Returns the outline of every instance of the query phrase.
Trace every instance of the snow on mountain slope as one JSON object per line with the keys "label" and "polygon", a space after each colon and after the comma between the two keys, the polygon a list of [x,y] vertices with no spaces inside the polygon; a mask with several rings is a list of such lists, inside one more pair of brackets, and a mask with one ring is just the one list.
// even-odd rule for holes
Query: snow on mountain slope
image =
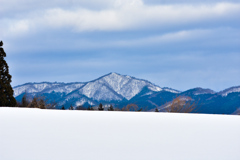
{"label": "snow on mountain slope", "polygon": [[179,91],[171,88],[165,87],[162,89],[168,92],[175,93],[177,94],[181,92]]}
{"label": "snow on mountain slope", "polygon": [[103,83],[105,82],[116,92],[121,95],[128,100],[135,96],[137,94],[146,86],[151,90],[154,91],[159,91],[163,90],[159,87],[145,80],[138,79],[133,77],[121,75],[116,73],[111,73],[107,75],[98,80]]}
{"label": "snow on mountain slope", "polygon": [[[101,81],[97,81],[93,82],[90,82],[85,85],[76,91],[80,95],[84,95],[95,100],[111,101],[112,100],[122,100],[123,98],[122,96],[117,94],[115,91],[110,88],[105,84],[100,82]],[[70,93],[69,95],[70,97],[72,93]],[[73,92],[74,94],[76,93],[74,92]]]}
{"label": "snow on mountain slope", "polygon": [[129,100],[141,91],[143,87],[148,86],[149,89],[153,91],[159,91],[163,90],[159,87],[145,80],[138,79],[133,77],[121,75],[116,73],[111,73],[107,75],[98,80],[103,83],[105,83],[105,82],[116,92],[124,97]]}
{"label": "snow on mountain slope", "polygon": [[151,90],[155,91],[159,91],[163,90],[160,87],[156,86],[145,80],[136,79],[136,78],[128,76],[121,75],[116,73],[111,73],[97,79],[87,83],[79,89],[78,90],[79,95],[82,94],[88,97],[98,101],[102,100],[105,101],[119,101],[124,99],[125,98],[129,100],[141,91],[143,87],[148,86]]}
{"label": "snow on mountain slope", "polygon": [[63,92],[67,94],[83,86],[85,83],[77,82],[75,83],[70,83],[59,86],[54,87],[44,91],[47,93],[50,93],[54,91],[54,92],[58,92],[63,93]]}
{"label": "snow on mountain slope", "polygon": [[129,100],[130,99],[140,92],[141,91],[143,87],[148,86],[149,86],[149,88],[151,87],[147,82],[135,79],[130,79],[128,83],[124,85],[120,91],[120,93],[122,96],[123,94],[125,98]]}
{"label": "snow on mountain slope", "polygon": [[92,105],[97,105],[95,103],[85,98],[81,98],[80,100],[76,101],[75,106],[82,106],[87,103],[87,104]]}
{"label": "snow on mountain slope", "polygon": [[47,82],[43,82],[41,83],[28,83],[18,86],[14,87],[14,96],[16,97],[21,94],[25,92],[28,93],[50,93],[54,91],[54,92],[58,92],[63,93],[63,92],[67,94],[78,88],[79,88],[85,84],[80,82],[78,83],[59,83],[55,82],[53,83]]}
{"label": "snow on mountain slope", "polygon": [[129,80],[133,79],[129,76],[125,76],[115,73],[111,73],[109,74],[104,76],[98,79],[97,81],[99,81],[99,82],[104,84],[104,83],[109,85],[115,92],[120,93],[120,91],[127,82],[128,84]]}
{"label": "snow on mountain slope", "polygon": [[13,88],[14,90],[14,95],[15,97],[25,92],[30,93],[41,92],[45,89],[49,89],[53,87],[61,85],[61,83],[55,83],[43,82],[41,83],[28,83],[18,86],[17,86]]}
{"label": "snow on mountain slope", "polygon": [[[96,103],[92,100],[85,96],[77,93],[78,92],[75,92],[71,94],[66,96],[63,98],[58,102],[58,106],[67,105],[65,104],[69,105],[71,104],[74,107],[81,106],[85,104],[92,105],[96,105]],[[66,104],[69,103],[70,103],[70,104]]]}
{"label": "snow on mountain slope", "polygon": [[124,112],[90,111],[47,110],[24,108],[10,108],[0,107],[0,159],[3,160],[240,160],[239,150],[240,146],[240,116],[226,115],[185,114],[170,113]]}
{"label": "snow on mountain slope", "polygon": [[72,96],[73,93],[75,98],[77,91],[79,95],[84,95],[94,100],[101,101],[99,100],[106,101],[119,101],[125,98],[128,100],[130,99],[140,92],[143,88],[147,86],[151,90],[156,92],[162,90],[161,88],[153,84],[148,81],[139,79],[133,77],[122,75],[115,73],[110,73],[90,82],[82,83],[70,83],[66,84],[62,83],[50,83],[46,82],[40,83],[30,83],[15,87],[14,88],[15,97],[25,92],[30,93],[48,93],[55,92],[66,93],[67,97],[63,97],[67,99]]}
{"label": "snow on mountain slope", "polygon": [[195,88],[188,90],[184,92],[181,93],[184,94],[191,94],[196,95],[209,94],[213,94],[217,93],[215,92],[214,91],[210,89],[206,89],[198,87],[196,88]]}
{"label": "snow on mountain slope", "polygon": [[224,90],[218,93],[220,95],[224,97],[231,93],[238,92],[240,92],[240,86],[235,86],[237,87],[232,87]]}

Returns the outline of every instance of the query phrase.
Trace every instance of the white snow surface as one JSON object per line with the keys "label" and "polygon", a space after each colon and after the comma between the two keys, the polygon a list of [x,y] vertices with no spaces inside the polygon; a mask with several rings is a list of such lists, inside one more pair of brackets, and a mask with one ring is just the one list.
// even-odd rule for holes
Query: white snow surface
{"label": "white snow surface", "polygon": [[0,107],[0,159],[3,160],[97,160],[156,160],[160,159],[167,160],[239,160],[240,156],[239,152],[240,146],[240,116],[222,115],[186,114],[168,113],[119,112],[93,111],[46,110],[23,108],[14,108]]}

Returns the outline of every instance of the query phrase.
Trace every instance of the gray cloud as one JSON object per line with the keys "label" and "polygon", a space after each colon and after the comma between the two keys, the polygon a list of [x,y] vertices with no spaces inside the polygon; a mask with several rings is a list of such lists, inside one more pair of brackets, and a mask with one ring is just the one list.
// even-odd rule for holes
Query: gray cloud
{"label": "gray cloud", "polygon": [[[147,6],[140,0],[134,0],[130,1],[125,1],[113,6],[111,9],[105,9],[98,11],[84,8],[66,9],[57,7],[40,11],[34,11],[26,13],[15,18],[10,18],[6,17],[1,19],[1,29],[0,33],[4,36],[9,35],[16,36],[30,34],[46,29],[52,29],[65,28],[73,32],[96,31],[111,31],[132,30],[142,28],[142,29],[163,28],[167,28],[170,26],[179,26],[200,23],[211,23],[212,20],[217,21],[223,21],[235,16],[234,15],[240,14],[240,4],[230,3],[218,3],[210,5],[203,4],[199,5],[165,5]],[[231,19],[232,21],[236,21],[237,18]],[[115,4],[117,4],[116,0]]]}
{"label": "gray cloud", "polygon": [[7,59],[13,79],[13,86],[26,82],[41,81],[88,81],[110,72],[118,72],[149,80],[161,86],[167,86],[182,90],[199,86],[219,90],[238,84],[239,77],[240,25],[238,16],[240,12],[240,1],[219,1],[215,0],[205,1],[180,1],[172,0],[168,1],[114,0],[73,0],[69,1],[41,0],[25,0],[21,1],[13,0],[1,1],[0,16],[0,40],[4,40],[4,48],[7,54]]}
{"label": "gray cloud", "polygon": [[144,0],[142,1],[146,4],[155,4],[153,5],[160,4],[210,4],[215,3],[226,2],[239,3],[239,0]]}
{"label": "gray cloud", "polygon": [[[12,72],[14,84],[19,84],[31,81],[62,81],[66,82],[79,81],[88,81],[96,78],[102,75],[113,71],[149,80],[156,84],[160,85],[162,87],[166,86],[175,88],[181,90],[185,90],[194,87],[202,87],[211,88],[218,91],[233,85],[238,85],[240,72],[238,68],[240,68],[239,61],[239,53],[228,53],[230,52],[212,54],[211,52],[189,52],[162,53],[154,55],[146,53],[140,56],[125,50],[125,53],[115,54],[112,52],[99,55],[93,54],[89,57],[84,57],[79,54],[79,57],[68,55],[70,56],[62,56],[65,58],[54,59],[46,55],[38,57],[32,56],[26,60],[25,57],[16,59],[12,58],[9,62],[11,74]],[[20,64],[24,62],[24,66]]]}

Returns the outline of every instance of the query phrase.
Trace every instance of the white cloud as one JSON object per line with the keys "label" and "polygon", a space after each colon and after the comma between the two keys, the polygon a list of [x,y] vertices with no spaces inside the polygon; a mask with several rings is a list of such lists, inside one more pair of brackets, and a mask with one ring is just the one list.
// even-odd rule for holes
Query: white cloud
{"label": "white cloud", "polygon": [[51,9],[46,12],[44,18],[43,16],[43,21],[47,22],[47,26],[56,28],[63,27],[69,27],[76,31],[84,31],[105,30],[118,30],[123,27],[124,24],[120,22],[117,16],[117,13],[111,10],[101,11],[92,11],[84,9],[79,9],[75,11],[70,11],[59,9]]}
{"label": "white cloud", "polygon": [[[197,83],[202,86],[207,83],[206,78],[221,76],[224,72],[228,74],[224,84],[228,87],[236,83],[240,72],[236,69],[235,76],[231,70],[233,68],[238,68],[231,58],[230,52],[237,52],[235,59],[239,59],[239,54],[240,32],[239,28],[240,2],[236,0],[227,1],[209,0],[172,0],[168,1],[162,0],[70,0],[2,0],[0,6],[0,40],[4,40],[4,47],[9,59],[10,68],[13,72],[13,84],[20,80],[23,82],[38,80],[57,80],[72,81],[72,75],[76,75],[75,78],[81,80],[85,77],[89,77],[90,73],[92,77],[88,79],[95,78],[95,72],[98,76],[113,71],[134,75],[155,72],[155,73],[144,78],[151,80],[151,77],[157,77],[155,83],[163,76],[156,74],[155,70],[166,70],[165,77],[171,77],[166,79],[166,83],[159,82],[159,85],[163,85],[175,88],[180,85],[176,80],[180,74],[186,71],[190,76],[194,71],[189,69],[197,69],[193,67],[183,68],[179,74],[175,74],[174,69],[191,61],[194,66],[199,57],[194,61],[189,60],[189,54],[202,52],[217,55],[207,64],[205,60],[201,61],[207,68],[214,66],[218,66],[218,68],[214,68],[204,77],[201,72],[196,72],[196,77],[205,79],[201,81],[195,81],[190,79],[186,79],[185,75],[181,78],[187,88],[191,83],[195,87]],[[173,57],[183,52],[186,56],[182,57],[177,65],[178,60],[172,61]],[[174,55],[168,59],[164,57],[151,58],[157,54],[162,55]],[[216,88],[220,83],[215,80],[210,84]],[[227,58],[217,59],[221,53]],[[64,72],[60,69],[63,65],[68,69]],[[165,65],[160,65],[159,61],[163,61],[168,63]],[[230,67],[233,63],[235,67]],[[175,87],[170,85],[175,83]],[[65,76],[69,73],[71,76]],[[215,70],[219,70],[218,74]]]}
{"label": "white cloud", "polygon": [[145,36],[136,38],[130,39],[127,38],[122,40],[116,39],[96,41],[92,40],[84,39],[78,38],[80,39],[75,40],[75,46],[68,46],[71,48],[83,49],[92,48],[98,49],[103,48],[111,48],[118,47],[122,48],[129,47],[134,48],[138,47],[162,46],[162,48],[166,47],[167,45],[170,46],[177,44],[189,45],[189,44],[203,47],[203,48],[207,46],[215,46],[221,44],[221,46],[227,45],[228,46],[234,43],[239,43],[240,41],[238,34],[239,35],[240,34],[240,30],[235,29],[221,28],[215,28],[213,29],[200,29],[186,30],[182,30],[174,32],[170,32],[162,34]]}
{"label": "white cloud", "polygon": [[184,42],[196,39],[199,39],[213,34],[215,32],[212,30],[182,30],[182,31],[166,33],[162,35],[157,35],[148,37],[140,38],[141,39],[128,40],[113,42],[115,45],[124,46],[142,46],[160,44],[166,44],[178,42]]}
{"label": "white cloud", "polygon": [[9,31],[14,34],[20,34],[28,31],[29,29],[29,27],[28,20],[21,20],[19,21],[18,21],[14,24],[10,24]]}
{"label": "white cloud", "polygon": [[196,22],[201,21],[205,21],[213,19],[224,18],[234,15],[240,11],[240,4],[222,3],[217,4],[213,5],[202,5],[198,6],[186,5],[165,5],[149,6],[145,5],[138,0],[133,0],[128,3],[124,3],[112,9],[97,11],[85,9],[70,10],[58,9],[51,9],[46,11],[47,17],[43,17],[50,23],[47,23],[51,26],[58,27],[69,26],[78,31],[92,31],[96,30],[105,31],[133,29],[141,28],[145,28],[166,27],[170,25],[176,25],[187,24]]}
{"label": "white cloud", "polygon": [[[240,3],[219,3],[208,5],[209,4],[202,5],[181,4],[165,5],[145,5],[142,0],[137,0],[123,1],[117,0],[112,3],[105,1],[106,4],[112,4],[106,9],[97,10],[80,7],[77,4],[77,7],[73,9],[66,9],[63,7],[56,7],[24,13],[13,18],[11,17],[0,18],[1,24],[1,32],[16,34],[26,32],[31,32],[46,29],[66,28],[71,31],[79,32],[88,31],[116,31],[129,30],[159,28],[166,28],[170,26],[178,26],[196,23],[207,23],[212,20],[217,21],[222,21],[225,19],[229,19],[229,17],[237,19],[236,15],[240,14]],[[6,20],[12,22],[6,24]]]}

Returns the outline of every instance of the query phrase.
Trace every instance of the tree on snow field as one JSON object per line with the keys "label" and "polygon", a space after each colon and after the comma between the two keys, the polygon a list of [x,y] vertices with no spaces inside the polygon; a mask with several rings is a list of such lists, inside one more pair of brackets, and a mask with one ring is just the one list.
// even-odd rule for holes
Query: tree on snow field
{"label": "tree on snow field", "polygon": [[0,45],[0,106],[6,106],[13,107],[17,105],[16,99],[14,98],[13,94],[13,90],[10,83],[11,83],[11,78],[13,77],[9,74],[9,70],[7,62],[4,59],[5,56],[6,58],[6,54],[3,48],[2,49],[3,43],[1,40]]}

